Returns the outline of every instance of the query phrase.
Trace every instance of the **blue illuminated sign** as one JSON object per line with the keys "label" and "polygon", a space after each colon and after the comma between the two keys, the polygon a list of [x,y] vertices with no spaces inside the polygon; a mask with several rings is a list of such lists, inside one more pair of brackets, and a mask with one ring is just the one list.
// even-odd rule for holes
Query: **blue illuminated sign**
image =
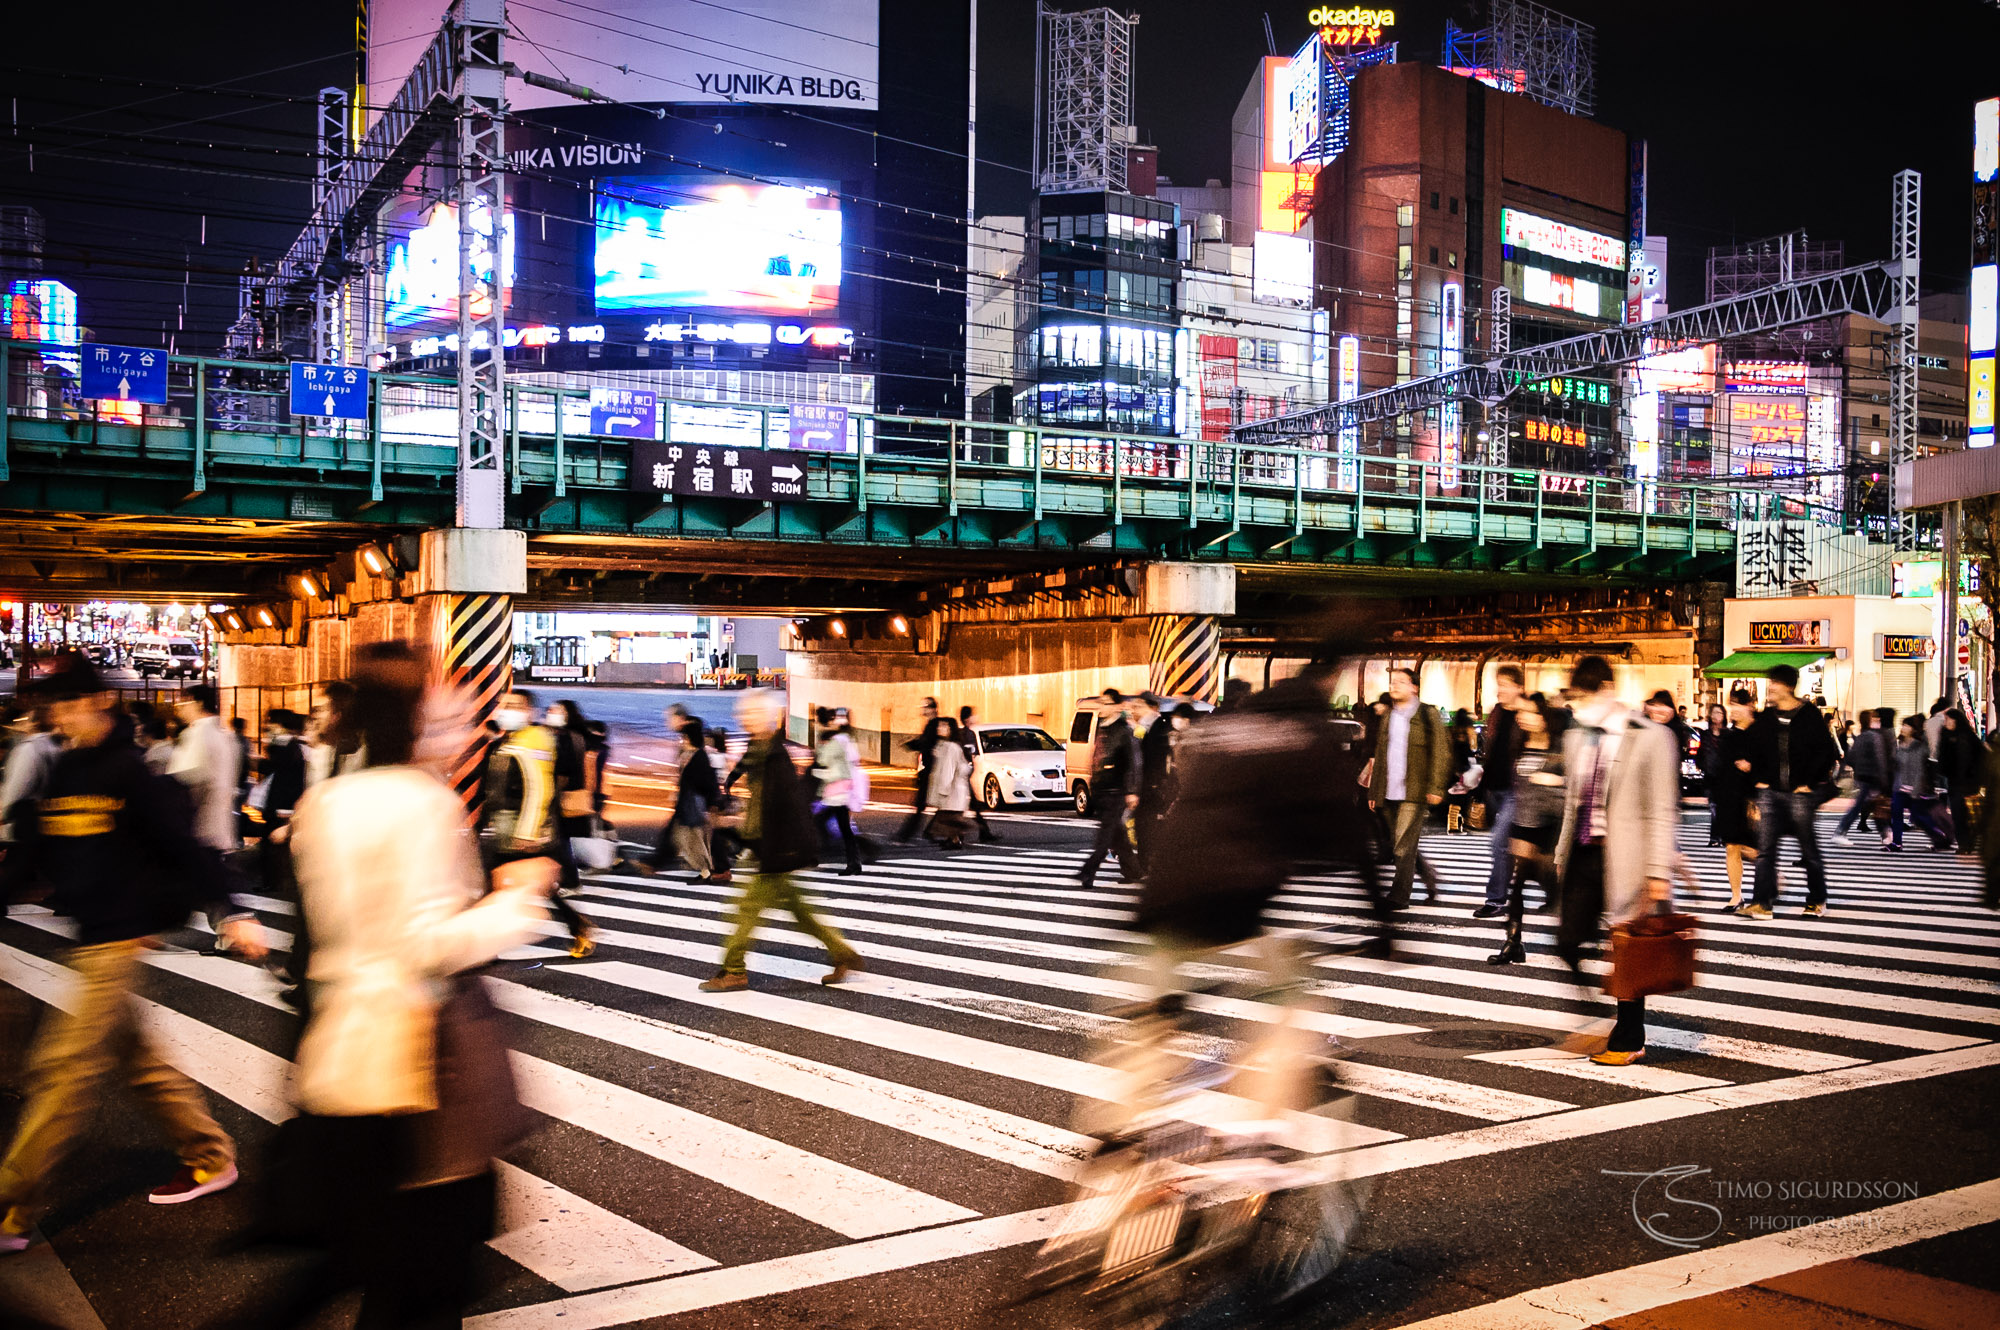
{"label": "blue illuminated sign", "polygon": [[161,350],[102,344],[82,344],[81,396],[87,399],[119,400],[164,406],[167,400],[168,354]]}
{"label": "blue illuminated sign", "polygon": [[369,371],[364,368],[307,362],[290,362],[290,413],[295,416],[308,416],[360,420],[368,416],[368,399]]}

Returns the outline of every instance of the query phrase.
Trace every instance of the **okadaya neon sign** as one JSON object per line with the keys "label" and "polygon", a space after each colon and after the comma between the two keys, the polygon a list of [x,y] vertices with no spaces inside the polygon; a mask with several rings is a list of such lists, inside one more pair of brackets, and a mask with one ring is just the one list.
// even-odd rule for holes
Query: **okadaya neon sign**
{"label": "okadaya neon sign", "polygon": [[1396,18],[1393,10],[1355,7],[1318,6],[1309,11],[1308,23],[1321,30],[1325,41],[1333,46],[1363,46],[1376,45],[1381,41],[1384,29],[1395,26]]}

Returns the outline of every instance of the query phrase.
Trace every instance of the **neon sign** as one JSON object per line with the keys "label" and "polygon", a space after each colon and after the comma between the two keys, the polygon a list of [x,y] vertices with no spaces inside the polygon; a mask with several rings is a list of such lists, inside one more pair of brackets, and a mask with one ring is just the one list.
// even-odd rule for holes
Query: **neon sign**
{"label": "neon sign", "polygon": [[1523,421],[1523,438],[1528,441],[1576,447],[1588,447],[1601,442],[1601,436],[1589,433],[1582,427],[1563,422],[1526,417]]}
{"label": "neon sign", "polygon": [[1585,404],[1610,406],[1610,384],[1602,382],[1563,376],[1559,376],[1524,382],[1527,391],[1545,394]]}
{"label": "neon sign", "polygon": [[1766,394],[1795,394],[1804,392],[1807,386],[1806,366],[1802,363],[1767,361],[1739,361],[1727,363],[1723,369],[1724,390],[1729,393]]}
{"label": "neon sign", "polygon": [[[1462,289],[1459,283],[1444,283],[1441,294],[1440,371],[1449,374],[1460,368],[1462,340]],[[1460,479],[1458,463],[1461,408],[1456,397],[1451,397],[1441,407],[1439,451],[1443,461],[1439,481],[1441,489],[1457,489]]]}
{"label": "neon sign", "polygon": [[1731,400],[1730,418],[1733,428],[1747,427],[1749,443],[1802,445],[1805,441],[1808,414],[1804,397],[1774,397]]}
{"label": "neon sign", "polygon": [[1396,18],[1394,10],[1357,7],[1336,8],[1329,6],[1318,6],[1308,13],[1308,23],[1322,31],[1322,38],[1328,45],[1346,47],[1380,44],[1384,29],[1395,26]]}
{"label": "neon sign", "polygon": [[[1350,425],[1340,429],[1338,443],[1337,488],[1344,492],[1354,492],[1358,481],[1358,464],[1355,459],[1358,452],[1358,427]],[[1341,401],[1351,400],[1358,392],[1358,338],[1348,334],[1338,340],[1338,396]]]}

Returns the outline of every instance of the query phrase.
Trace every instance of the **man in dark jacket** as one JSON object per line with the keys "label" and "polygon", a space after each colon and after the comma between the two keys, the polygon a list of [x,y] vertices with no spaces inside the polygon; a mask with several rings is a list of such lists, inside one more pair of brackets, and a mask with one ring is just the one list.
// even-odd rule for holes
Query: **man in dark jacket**
{"label": "man in dark jacket", "polygon": [[[22,1250],[46,1206],[50,1182],[95,1115],[99,1096],[118,1077],[172,1139],[182,1165],[177,1176],[148,1195],[154,1204],[182,1203],[231,1186],[237,1179],[234,1144],[209,1113],[201,1089],[161,1057],[144,1031],[133,995],[159,935],[185,928],[192,910],[210,905],[221,919],[218,929],[236,952],[254,961],[266,953],[253,916],[228,912],[220,854],[194,837],[192,803],[179,783],[151,771],[118,723],[117,698],[83,657],[64,656],[45,684],[56,728],[68,740],[33,811],[21,817],[0,888],[5,899],[31,887],[50,888],[49,907],[76,922],[76,943],[63,958],[73,978],[64,1003],[46,1011],[29,1056],[29,1096],[0,1169],[0,1254]],[[54,987],[40,995],[53,1002]]]}
{"label": "man in dark jacket", "polygon": [[1396,865],[1390,893],[1400,909],[1408,905],[1414,877],[1422,876],[1430,900],[1438,897],[1437,876],[1420,849],[1420,838],[1433,807],[1441,803],[1450,780],[1451,751],[1444,725],[1435,708],[1424,704],[1418,696],[1415,671],[1400,667],[1390,670],[1390,706],[1378,727],[1369,792],[1370,806],[1381,813],[1389,829]]}
{"label": "man in dark jacket", "polygon": [[1129,700],[1117,689],[1106,689],[1099,698],[1100,717],[1092,756],[1091,800],[1099,822],[1093,846],[1081,869],[1081,883],[1086,888],[1093,886],[1095,877],[1108,855],[1116,855],[1122,881],[1129,883],[1139,880],[1128,822],[1139,801],[1138,786],[1139,766],[1136,740],[1124,713]]}
{"label": "man in dark jacket", "polygon": [[820,982],[835,986],[863,967],[860,957],[838,932],[819,919],[794,882],[792,872],[818,864],[819,839],[806,790],[782,738],[783,704],[773,695],[762,689],[748,691],[738,703],[738,715],[751,741],[739,765],[747,787],[746,805],[740,814],[740,837],[755,856],[756,865],[739,901],[734,930],[725,945],[719,973],[699,986],[705,992],[724,992],[747,988],[747,953],[762,913],[774,907],[789,910],[801,927],[826,947],[832,967]]}
{"label": "man in dark jacket", "polygon": [[896,833],[895,839],[900,843],[910,841],[925,825],[931,775],[934,765],[933,748],[936,742],[932,724],[939,714],[935,697],[925,697],[920,707],[920,724],[917,736],[903,744],[904,751],[917,753],[919,762],[914,786],[912,810]]}
{"label": "man in dark jacket", "polygon": [[584,959],[595,951],[595,927],[561,892],[577,890],[577,868],[567,837],[562,833],[560,803],[563,790],[583,788],[581,751],[561,733],[537,722],[534,695],[517,689],[505,694],[493,716],[502,733],[489,747],[478,795],[479,845],[488,871],[502,863],[544,857],[556,862],[561,875],[558,891],[549,895],[550,908],[571,932],[571,956]]}
{"label": "man in dark jacket", "polygon": [[1960,854],[1971,855],[1977,852],[1977,830],[1970,812],[1969,797],[1980,792],[1983,780],[1984,748],[1967,715],[1961,708],[1948,708],[1940,737],[1941,747],[1932,754],[1939,773],[1945,782],[1954,832]]}
{"label": "man in dark jacket", "polygon": [[1846,759],[1855,779],[1856,788],[1852,804],[1838,822],[1834,839],[1837,844],[1851,847],[1854,843],[1848,834],[1858,820],[1865,826],[1869,810],[1876,798],[1887,796],[1891,792],[1894,760],[1893,712],[1886,718],[1878,711],[1864,711],[1861,716],[1864,728],[1850,747]]}
{"label": "man in dark jacket", "polygon": [[1771,919],[1776,901],[1779,848],[1783,836],[1790,833],[1798,842],[1807,875],[1808,892],[1804,915],[1815,918],[1826,914],[1827,887],[1824,860],[1816,837],[1815,816],[1821,801],[1819,787],[1830,779],[1838,761],[1837,748],[1819,709],[1796,694],[1798,670],[1781,663],[1767,670],[1767,694],[1771,702],[1750,727],[1751,772],[1759,808],[1759,847],[1753,899],[1736,912],[1747,919]]}
{"label": "man in dark jacket", "polygon": [[1160,708],[1159,699],[1150,692],[1142,692],[1137,699],[1138,721],[1141,731],[1136,739],[1137,772],[1133,827],[1138,867],[1142,876],[1149,871],[1159,821],[1166,815],[1173,761],[1173,729]]}
{"label": "man in dark jacket", "polygon": [[1488,811],[1490,838],[1490,867],[1484,902],[1474,912],[1476,918],[1494,918],[1506,912],[1513,863],[1508,844],[1513,812],[1514,762],[1519,733],[1514,714],[1524,695],[1525,672],[1516,664],[1501,664],[1495,671],[1497,704],[1488,715],[1482,738],[1479,791]]}

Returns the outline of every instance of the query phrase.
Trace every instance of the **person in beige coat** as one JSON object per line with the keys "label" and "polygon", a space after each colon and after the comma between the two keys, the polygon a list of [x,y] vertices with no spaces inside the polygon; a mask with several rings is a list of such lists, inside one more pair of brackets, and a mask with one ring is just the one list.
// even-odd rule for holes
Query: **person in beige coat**
{"label": "person in beige coat", "polygon": [[[1677,853],[1676,833],[1679,812],[1678,743],[1672,732],[1627,708],[1617,697],[1611,666],[1602,656],[1582,657],[1571,675],[1575,722],[1564,735],[1564,761],[1567,783],[1556,861],[1562,884],[1562,905],[1556,951],[1579,974],[1584,948],[1601,934],[1603,919],[1620,923],[1669,900]],[[1643,999],[1619,1003],[1618,1018],[1606,1048],[1592,1059],[1608,1065],[1626,1065],[1643,1058],[1645,1041]]]}

